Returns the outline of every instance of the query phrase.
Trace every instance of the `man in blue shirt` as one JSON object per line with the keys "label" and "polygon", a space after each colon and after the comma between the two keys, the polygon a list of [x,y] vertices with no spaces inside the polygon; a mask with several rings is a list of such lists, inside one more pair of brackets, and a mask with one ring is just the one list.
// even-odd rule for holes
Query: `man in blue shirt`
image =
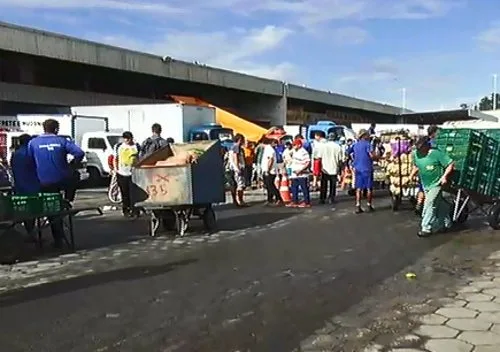
{"label": "man in blue shirt", "polygon": [[[73,163],[80,163],[84,157],[84,152],[73,142],[62,136],[58,136],[59,126],[58,120],[48,119],[43,124],[44,134],[34,138],[29,143],[28,148],[28,152],[35,162],[37,174],[41,187],[41,192],[52,193],[59,193],[67,189],[68,185],[73,181],[73,170],[68,161],[68,154],[73,156]],[[62,219],[58,217],[49,218],[55,243],[55,247],[61,248],[64,234]]]}
{"label": "man in blue shirt", "polygon": [[19,145],[13,154],[11,158],[10,164],[14,180],[14,191],[16,195],[22,195],[26,196],[31,195],[35,195],[40,192],[40,186],[36,170],[36,166],[33,159],[30,155],[28,149],[28,145],[32,137],[28,134],[24,134],[19,137]]}
{"label": "man in blue shirt", "polygon": [[[36,167],[34,161],[30,156],[28,150],[28,145],[32,137],[28,134],[24,134],[19,137],[19,145],[11,157],[10,164],[14,181],[14,193],[17,195],[26,196],[35,195],[40,192],[40,186],[36,171]],[[35,225],[35,220],[30,221],[25,221],[24,225],[28,233],[32,233]]]}
{"label": "man in blue shirt", "polygon": [[375,156],[370,140],[370,136],[367,130],[362,129],[359,133],[358,141],[352,146],[352,153],[356,194],[356,213],[359,214],[364,212],[361,206],[361,200],[362,192],[366,190],[367,203],[368,211],[373,211],[374,209],[372,205],[373,195],[373,160]]}

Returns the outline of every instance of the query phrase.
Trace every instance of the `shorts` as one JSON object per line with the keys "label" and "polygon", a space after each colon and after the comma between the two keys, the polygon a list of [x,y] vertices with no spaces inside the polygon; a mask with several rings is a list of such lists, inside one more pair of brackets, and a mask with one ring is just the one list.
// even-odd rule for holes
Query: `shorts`
{"label": "shorts", "polygon": [[373,187],[373,182],[374,178],[373,175],[373,171],[355,171],[355,188],[358,189],[366,189],[371,190]]}
{"label": "shorts", "polygon": [[313,162],[313,176],[321,176],[322,166],[321,159],[314,159]]}
{"label": "shorts", "polygon": [[233,175],[235,184],[236,186],[236,190],[241,191],[245,189],[246,187],[246,181],[243,173],[239,172],[233,171]]}

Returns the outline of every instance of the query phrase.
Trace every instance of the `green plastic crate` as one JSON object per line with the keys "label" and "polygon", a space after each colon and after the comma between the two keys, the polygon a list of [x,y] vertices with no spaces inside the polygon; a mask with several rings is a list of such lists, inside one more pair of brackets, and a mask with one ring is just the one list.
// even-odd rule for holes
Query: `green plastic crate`
{"label": "green plastic crate", "polygon": [[453,183],[457,186],[473,191],[478,191],[478,187],[481,182],[481,191],[485,188],[491,189],[491,184],[483,185],[485,182],[481,177],[481,166],[485,159],[485,155],[492,149],[497,150],[499,144],[494,140],[489,138],[479,131],[470,129],[439,129],[436,139],[436,144],[437,148],[447,153],[455,162],[455,172],[453,176]]}
{"label": "green plastic crate", "polygon": [[42,211],[48,213],[61,211],[62,209],[62,195],[59,193],[40,193],[39,196],[42,206]]}
{"label": "green plastic crate", "polygon": [[10,199],[13,214],[18,216],[35,215],[42,213],[42,204],[38,196],[11,196]]}

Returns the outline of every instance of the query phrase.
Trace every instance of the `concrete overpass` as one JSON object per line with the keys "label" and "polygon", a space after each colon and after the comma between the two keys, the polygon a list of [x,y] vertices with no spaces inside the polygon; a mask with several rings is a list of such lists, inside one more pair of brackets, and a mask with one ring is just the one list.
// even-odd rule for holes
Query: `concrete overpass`
{"label": "concrete overpass", "polygon": [[393,121],[401,108],[337,94],[207,66],[134,51],[47,32],[0,22],[0,113],[10,110],[26,110],[44,107],[80,105],[91,105],[150,102],[164,99],[167,94],[196,96],[220,106],[232,109],[253,120],[260,120],[276,125],[285,124],[287,120],[314,120],[325,114],[338,121],[369,122]]}

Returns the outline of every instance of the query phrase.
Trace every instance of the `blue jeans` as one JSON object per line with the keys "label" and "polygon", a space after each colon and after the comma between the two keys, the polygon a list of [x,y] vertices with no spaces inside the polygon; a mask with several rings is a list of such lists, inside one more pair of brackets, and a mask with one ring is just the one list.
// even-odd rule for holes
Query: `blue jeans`
{"label": "blue jeans", "polygon": [[310,200],[309,181],[308,177],[299,177],[295,178],[291,178],[291,184],[292,202],[295,203],[299,203],[299,192],[301,191],[303,195],[304,201],[305,203],[310,204]]}
{"label": "blue jeans", "polygon": [[450,215],[450,207],[443,197],[441,187],[435,187],[425,191],[425,198],[422,215],[421,228],[422,232],[436,232],[446,228],[451,228],[452,222]]}

